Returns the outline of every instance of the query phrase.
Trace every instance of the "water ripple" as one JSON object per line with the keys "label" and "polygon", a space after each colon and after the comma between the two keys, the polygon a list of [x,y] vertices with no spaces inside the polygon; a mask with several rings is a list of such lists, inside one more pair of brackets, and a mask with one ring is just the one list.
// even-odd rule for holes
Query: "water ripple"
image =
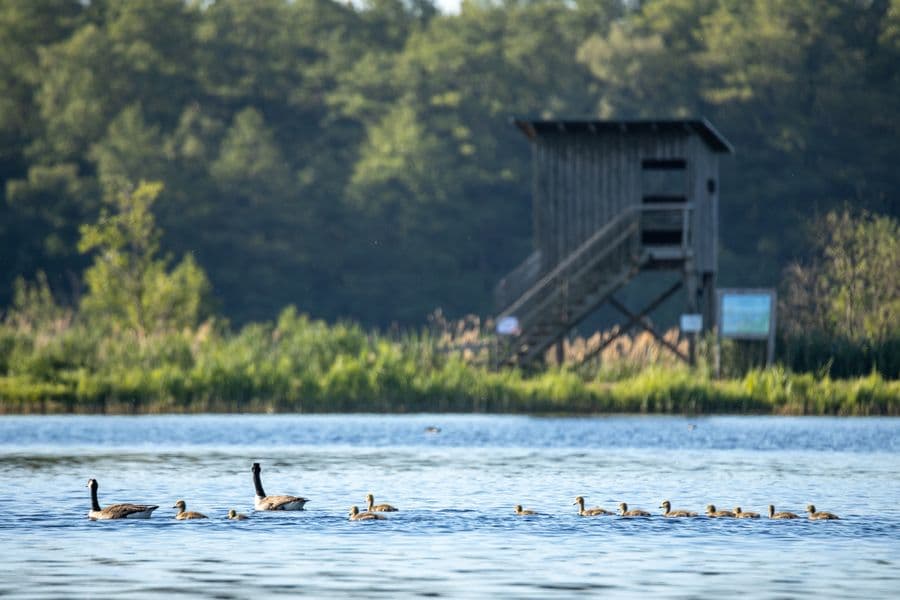
{"label": "water ripple", "polygon": [[[21,597],[152,597],[187,595],[208,598],[244,598],[256,596],[475,597],[543,598],[582,595],[716,597],[739,594],[760,597],[892,597],[900,585],[896,557],[900,548],[900,421],[888,419],[697,418],[692,432],[683,418],[633,417],[581,419],[425,415],[404,417],[234,417],[0,417],[0,476],[5,481],[0,500],[0,594]],[[708,503],[764,512],[767,504],[800,513],[809,501],[844,518],[833,522],[662,518],[657,507],[663,498],[698,512]],[[140,502],[160,505],[150,521],[89,522],[87,477],[99,479],[101,503]],[[267,491],[309,496],[308,510],[300,513],[253,513],[249,464],[260,460]],[[571,503],[580,494],[589,504],[612,508],[622,501],[655,513],[650,519],[580,518]],[[362,506],[367,492],[402,509],[384,521],[350,522],[345,518],[350,505]],[[210,520],[176,522],[172,505],[180,497]],[[230,507],[249,514],[250,520],[232,522],[224,518]],[[542,513],[522,518],[511,513],[515,503]],[[442,433],[424,435],[425,426],[439,424]]]}

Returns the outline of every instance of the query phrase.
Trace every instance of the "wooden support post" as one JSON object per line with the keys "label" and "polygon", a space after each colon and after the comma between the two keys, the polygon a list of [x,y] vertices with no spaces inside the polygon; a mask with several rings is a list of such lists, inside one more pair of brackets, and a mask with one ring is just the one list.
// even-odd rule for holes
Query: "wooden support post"
{"label": "wooden support post", "polygon": [[777,304],[774,293],[773,292],[770,311],[770,330],[766,347],[766,367],[770,368],[774,365],[775,347],[775,328]]}
{"label": "wooden support post", "polygon": [[[695,314],[698,312],[702,290],[702,281],[698,280],[697,272],[695,270],[695,262],[691,259],[687,259],[684,265],[683,277],[685,282],[687,298],[686,306],[688,313]],[[691,333],[688,337],[688,364],[692,367],[696,366],[696,333]],[[683,222],[687,225],[687,216]]]}
{"label": "wooden support post", "polygon": [[648,332],[660,343],[684,361],[688,362],[689,358],[682,353],[677,347],[666,340],[646,320],[646,318],[635,318],[635,315],[629,311],[626,307],[613,298],[611,298],[610,303],[621,312],[635,321],[635,324]]}
{"label": "wooden support post", "polygon": [[702,298],[703,332],[705,333],[714,330],[717,316],[716,313],[716,294],[715,290],[716,280],[715,273],[711,272],[707,272],[702,275]]}
{"label": "wooden support post", "polygon": [[696,356],[697,332],[691,332],[688,336],[688,340],[689,350],[688,354],[689,358],[689,364],[692,368],[696,366]]}

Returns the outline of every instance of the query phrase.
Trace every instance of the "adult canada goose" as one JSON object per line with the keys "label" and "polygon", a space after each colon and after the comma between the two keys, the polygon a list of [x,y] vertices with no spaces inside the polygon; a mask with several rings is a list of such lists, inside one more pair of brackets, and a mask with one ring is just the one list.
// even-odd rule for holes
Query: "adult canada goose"
{"label": "adult canada goose", "polygon": [[770,504],[768,507],[768,515],[770,519],[795,519],[799,518],[797,514],[790,512],[775,512],[775,506]]}
{"label": "adult canada goose", "polygon": [[750,511],[742,511],[742,507],[738,506],[733,509],[735,518],[758,518],[760,517],[759,513],[754,512]]}
{"label": "adult canada goose", "polygon": [[202,519],[208,518],[207,516],[201,513],[192,511],[186,511],[186,504],[184,500],[178,500],[173,507],[178,509],[178,513],[176,514],[175,519],[179,520]]}
{"label": "adult canada goose", "polygon": [[814,520],[837,520],[841,518],[832,513],[822,511],[818,512],[813,504],[809,504],[806,509],[809,514],[809,519]]}
{"label": "adult canada goose", "polygon": [[253,475],[253,479],[256,493],[254,505],[255,509],[261,511],[297,511],[304,510],[304,506],[308,499],[296,496],[283,495],[267,496],[262,486],[260,476],[261,469],[259,463],[253,463],[252,469]]}
{"label": "adult canada goose", "polygon": [[685,510],[671,510],[671,503],[667,500],[663,500],[659,507],[664,509],[663,516],[672,518],[673,517],[696,517],[698,513],[694,512]]}
{"label": "adult canada goose", "polygon": [[97,481],[93,478],[88,480],[86,487],[90,488],[91,494],[92,507],[87,516],[93,520],[124,519],[147,519],[151,517],[153,511],[158,508],[158,505],[142,505],[126,503],[110,505],[104,508],[100,508],[97,492],[99,485]]}
{"label": "adult canada goose", "polygon": [[234,509],[230,509],[227,518],[231,520],[245,520],[249,518],[246,515],[239,513]]}
{"label": "adult canada goose", "polygon": [[514,506],[514,514],[522,516],[533,515],[537,515],[541,513],[535,511],[527,509],[523,509],[522,505],[518,504]]}
{"label": "adult canada goose", "polygon": [[349,519],[354,521],[361,520],[382,520],[386,518],[382,515],[377,513],[365,511],[366,512],[360,512],[357,506],[353,505],[355,506],[351,506],[349,514]]}
{"label": "adult canada goose", "polygon": [[601,507],[595,507],[587,509],[584,508],[585,501],[582,496],[577,496],[572,504],[580,506],[578,514],[581,516],[594,516],[611,515],[615,513],[608,511]]}
{"label": "adult canada goose", "polygon": [[709,503],[706,507],[706,516],[712,518],[735,517],[734,512],[726,510],[716,510],[715,505]]}
{"label": "adult canada goose", "polygon": [[367,507],[367,512],[396,512],[399,510],[393,506],[389,504],[382,504],[374,505],[374,495],[370,493],[366,495]]}
{"label": "adult canada goose", "polygon": [[621,502],[618,506],[619,514],[623,517],[648,517],[652,515],[648,512],[643,510],[637,509],[633,509],[629,510],[627,503]]}

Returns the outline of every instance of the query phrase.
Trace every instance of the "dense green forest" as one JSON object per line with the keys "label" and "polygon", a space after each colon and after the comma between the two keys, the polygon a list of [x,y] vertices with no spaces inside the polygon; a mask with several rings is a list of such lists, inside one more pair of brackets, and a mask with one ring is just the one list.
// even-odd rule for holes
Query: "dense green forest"
{"label": "dense green forest", "polygon": [[159,248],[175,257],[189,256],[207,274],[212,310],[237,324],[272,319],[289,303],[319,319],[351,318],[367,326],[418,325],[438,306],[448,315],[490,314],[492,285],[530,251],[530,151],[526,140],[508,123],[508,116],[708,117],[738,150],[723,166],[721,202],[721,285],[778,285],[788,265],[810,254],[808,223],[843,205],[900,217],[900,171],[896,167],[900,120],[900,3],[896,0],[643,0],[466,0],[459,15],[441,15],[429,0],[374,0],[353,4],[321,0],[3,0],[0,12],[0,305],[10,305],[16,277],[32,281],[43,271],[56,298],[71,305],[84,294],[84,272],[92,257],[79,251],[80,225],[94,222],[116,194],[142,180],[165,182],[153,212],[164,234]]}

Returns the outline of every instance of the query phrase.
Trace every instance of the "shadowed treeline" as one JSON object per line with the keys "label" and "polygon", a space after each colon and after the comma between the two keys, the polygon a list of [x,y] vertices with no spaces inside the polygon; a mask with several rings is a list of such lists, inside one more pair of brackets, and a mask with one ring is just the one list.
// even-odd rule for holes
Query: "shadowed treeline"
{"label": "shadowed treeline", "polygon": [[9,304],[16,276],[32,280],[41,269],[57,295],[75,302],[87,259],[77,251],[80,224],[96,221],[104,201],[127,181],[160,180],[167,185],[154,210],[165,233],[162,250],[192,257],[207,274],[218,310],[235,323],[272,319],[289,303],[327,321],[349,317],[368,325],[417,325],[438,305],[449,315],[488,314],[493,283],[530,252],[529,144],[506,122],[510,114],[619,118],[707,116],[734,144],[738,153],[723,165],[721,200],[722,241],[720,285],[776,285],[785,266],[809,252],[803,223],[843,204],[899,216],[897,163],[900,15],[896,2],[727,0],[575,1],[562,0],[466,2],[460,15],[440,15],[429,1],[375,0],[352,4],[327,0],[285,0],[190,2],[179,0],[10,0],[0,6],[0,304]]}

